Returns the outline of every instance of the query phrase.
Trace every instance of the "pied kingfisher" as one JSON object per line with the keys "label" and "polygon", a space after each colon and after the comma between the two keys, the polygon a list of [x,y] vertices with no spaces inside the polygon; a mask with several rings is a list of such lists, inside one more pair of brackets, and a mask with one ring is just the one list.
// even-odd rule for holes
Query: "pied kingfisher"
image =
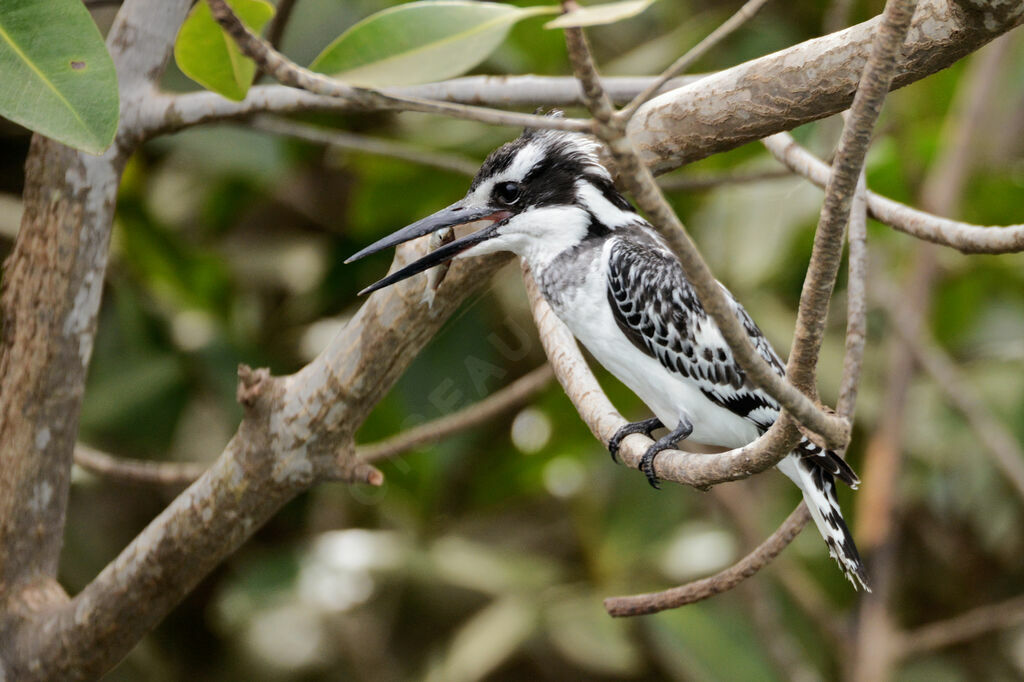
{"label": "pied kingfisher", "polygon": [[[732,449],[752,442],[775,422],[781,408],[774,399],[747,379],[715,322],[705,312],[680,264],[655,231],[614,187],[610,174],[597,157],[598,144],[579,133],[527,130],[522,136],[491,153],[480,169],[463,199],[388,236],[351,257],[348,262],[415,238],[475,221],[487,224],[473,233],[442,246],[360,292],[374,291],[456,258],[510,250],[525,260],[552,309],[597,361],[637,394],[657,416],[622,427],[608,443],[613,459],[624,436],[669,428],[644,454],[641,469],[656,488],[653,457],[684,439]],[[865,569],[838,505],[834,482],[837,477],[855,489],[860,479],[835,452],[823,450],[805,438],[776,466],[800,488],[810,513],[833,556],[852,583],[868,589]],[[781,376],[785,370],[781,360],[744,308],[722,287],[759,353]]]}

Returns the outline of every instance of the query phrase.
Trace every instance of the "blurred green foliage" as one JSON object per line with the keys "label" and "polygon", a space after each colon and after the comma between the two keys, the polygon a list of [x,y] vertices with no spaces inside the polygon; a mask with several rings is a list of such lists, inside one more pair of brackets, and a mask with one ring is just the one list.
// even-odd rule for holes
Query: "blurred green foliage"
{"label": "blurred green foliage", "polygon": [[[218,569],[108,677],[112,680],[460,680],[583,679],[782,680],[792,676],[777,652],[780,637],[810,679],[839,676],[842,653],[778,582],[780,571],[797,571],[840,629],[852,625],[858,601],[813,532],[803,533],[780,561],[741,588],[706,602],[639,620],[611,620],[601,609],[602,597],[666,587],[722,568],[750,548],[713,496],[673,485],[656,494],[639,474],[613,465],[554,385],[528,409],[382,465],[387,481],[381,489],[324,484],[295,500]],[[82,440],[120,455],[174,461],[209,461],[221,451],[241,417],[233,398],[236,366],[242,361],[288,374],[309,361],[360,303],[355,293],[387,269],[387,254],[345,267],[342,260],[372,240],[463,195],[468,178],[400,161],[322,148],[249,130],[242,123],[197,129],[151,142],[132,160],[121,189],[110,270],[82,417]],[[899,482],[899,536],[892,616],[906,628],[1012,596],[1024,586],[1024,508],[932,381],[919,376],[909,394],[903,473]],[[780,180],[672,195],[671,200],[720,277],[745,304],[783,354],[788,347],[822,194],[799,179]],[[544,361],[514,266],[451,319],[360,429],[359,442],[376,441],[479,400]],[[1024,256],[965,256],[943,250],[929,327],[1004,423],[1024,438]],[[887,103],[867,172],[873,190],[913,205],[944,138],[950,103],[965,81],[962,64],[894,94]],[[61,576],[72,593],[89,581],[172,497],[175,492],[113,484],[76,471]],[[1016,35],[999,102],[993,104],[961,204],[962,218],[988,224],[1020,223],[1023,192],[1024,43]],[[608,73],[656,73],[734,9],[715,2],[662,2],[630,21],[589,32]],[[299,119],[479,159],[517,131],[412,114],[367,116],[312,114]],[[900,668],[899,679],[1011,679],[1024,675],[1024,630],[1003,631],[909,660]],[[822,33],[823,3],[771,4],[694,70],[723,68]],[[388,3],[301,0],[284,37],[283,50],[304,64],[347,27]],[[536,18],[520,23],[478,73],[566,74],[564,44]],[[892,338],[883,317],[873,312],[851,461],[858,468],[888,381],[886,357]],[[799,499],[790,483],[771,473],[736,485],[762,535],[769,534]],[[871,223],[872,283],[902,285],[915,240]],[[820,385],[826,402],[836,398],[843,345],[844,269],[822,357]],[[692,176],[775,167],[756,143],[697,163],[680,172]],[[834,118],[796,131],[800,140],[827,157],[840,129]],[[644,405],[605,373],[598,373],[613,402],[629,417],[646,416]],[[25,137],[5,128],[5,156],[24,154]],[[3,191],[17,194],[21,180],[15,166],[4,166]],[[856,495],[843,489],[840,498],[856,532]],[[854,3],[855,21],[879,11],[881,2]],[[172,67],[167,88],[191,87]],[[514,426],[540,443],[517,447]]]}

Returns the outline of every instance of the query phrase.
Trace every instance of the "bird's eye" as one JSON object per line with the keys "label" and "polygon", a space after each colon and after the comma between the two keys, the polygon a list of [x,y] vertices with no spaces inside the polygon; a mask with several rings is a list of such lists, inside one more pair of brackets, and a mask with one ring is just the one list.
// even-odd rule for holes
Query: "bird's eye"
{"label": "bird's eye", "polygon": [[507,205],[511,205],[517,202],[521,196],[522,190],[521,186],[517,183],[513,182],[498,183],[493,190],[493,196],[502,203]]}

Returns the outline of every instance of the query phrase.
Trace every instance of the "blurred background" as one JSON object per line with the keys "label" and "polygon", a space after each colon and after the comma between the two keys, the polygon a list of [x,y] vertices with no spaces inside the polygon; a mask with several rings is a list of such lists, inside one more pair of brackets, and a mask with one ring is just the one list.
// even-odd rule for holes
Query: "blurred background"
{"label": "blurred background", "polygon": [[[953,379],[914,371],[883,307],[872,305],[865,365],[850,460],[865,482],[860,493],[840,490],[841,501],[879,589],[868,603],[843,579],[816,533],[807,530],[770,566],[729,594],[652,617],[612,620],[601,607],[606,596],[666,588],[726,568],[768,535],[799,501],[798,491],[775,471],[707,493],[672,485],[656,493],[639,473],[614,465],[553,382],[525,406],[438,444],[383,462],[383,488],[323,484],[292,502],[204,581],[107,679],[114,680],[648,680],[832,679],[864,674],[872,640],[894,645],[890,674],[901,681],[1024,678],[1024,632],[1021,601],[976,616],[983,626],[937,641],[899,635],[1024,593],[1024,491],[1003,475],[1024,435],[1024,255],[969,256],[934,248],[870,222],[871,293],[892,295],[925,314],[922,339],[958,369]],[[110,269],[81,422],[81,441],[114,455],[159,461],[208,462],[219,454],[242,417],[234,398],[238,362],[290,374],[314,357],[359,305],[356,292],[386,272],[387,253],[345,267],[341,261],[370,241],[462,197],[470,177],[402,160],[270,134],[242,122],[201,128],[153,141],[132,159],[121,188]],[[1020,31],[888,99],[868,163],[868,185],[888,197],[982,225],[1020,223],[1024,212],[1024,43]],[[822,194],[805,180],[782,175],[763,147],[754,143],[665,176],[672,202],[718,276],[739,297],[783,355],[788,348]],[[519,270],[513,264],[450,320],[358,432],[359,443],[377,441],[476,402],[546,361],[526,306]],[[61,577],[72,594],[89,582],[181,489],[108,481],[75,468]],[[654,75],[726,18],[740,3],[660,2],[638,18],[590,33],[604,74]],[[294,120],[402,143],[470,168],[518,131],[416,114],[358,115],[309,114]],[[855,23],[881,12],[882,1],[773,3],[692,70],[714,71],[822,34],[830,22]],[[300,0],[283,36],[283,51],[303,65],[346,28],[389,2]],[[536,19],[523,22],[477,73],[567,74],[563,38]],[[0,121],[0,258],[9,253],[18,224],[28,133]],[[1010,438],[1010,460],[1000,468],[953,401],[966,385]],[[835,404],[846,323],[844,266],[820,366],[821,396]],[[837,117],[795,131],[799,140],[827,159],[841,128]],[[596,366],[611,400],[630,418],[648,417],[643,404]],[[959,143],[962,183],[939,177]],[[972,89],[986,77],[995,92],[971,113]],[[170,65],[165,85],[174,91],[196,88]],[[99,3],[94,13],[104,30],[117,8]],[[721,184],[724,176],[759,177],[755,182]]]}

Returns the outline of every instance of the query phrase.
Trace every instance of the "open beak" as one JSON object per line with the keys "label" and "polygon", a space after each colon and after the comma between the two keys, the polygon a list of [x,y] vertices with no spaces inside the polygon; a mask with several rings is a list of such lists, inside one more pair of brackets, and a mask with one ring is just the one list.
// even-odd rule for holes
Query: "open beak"
{"label": "open beak", "polygon": [[496,235],[496,226],[511,215],[510,211],[488,207],[466,207],[460,201],[427,217],[407,226],[363,249],[349,258],[344,262],[349,263],[385,249],[443,229],[477,221],[490,220],[491,224],[477,231],[434,250],[419,259],[361,291],[360,295],[367,294],[400,281],[431,268],[453,258],[460,253]]}

